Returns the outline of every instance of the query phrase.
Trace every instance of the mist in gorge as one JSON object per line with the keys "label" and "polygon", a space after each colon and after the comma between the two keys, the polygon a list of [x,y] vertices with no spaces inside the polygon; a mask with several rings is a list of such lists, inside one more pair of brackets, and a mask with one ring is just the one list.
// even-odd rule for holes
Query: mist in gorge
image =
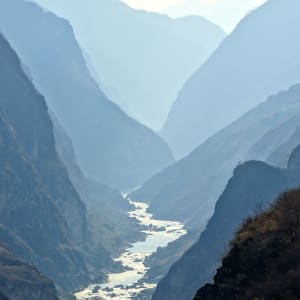
{"label": "mist in gorge", "polygon": [[0,0],[0,300],[211,300],[300,299],[299,281],[300,277],[300,56],[300,2],[296,0],[225,0],[213,1],[191,0]]}

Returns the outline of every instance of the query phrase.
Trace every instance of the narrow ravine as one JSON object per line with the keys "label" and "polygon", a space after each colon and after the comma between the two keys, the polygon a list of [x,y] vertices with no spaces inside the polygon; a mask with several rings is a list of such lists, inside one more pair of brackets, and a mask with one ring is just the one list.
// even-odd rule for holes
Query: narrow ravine
{"label": "narrow ravine", "polygon": [[101,299],[105,300],[114,299],[134,299],[142,291],[155,287],[155,285],[146,282],[142,283],[139,282],[147,272],[147,269],[144,264],[144,260],[153,253],[160,247],[165,247],[168,243],[177,239],[186,233],[182,223],[162,220],[155,220],[151,214],[147,212],[148,207],[147,203],[129,201],[134,208],[129,214],[130,217],[135,218],[148,229],[144,231],[147,236],[145,240],[134,243],[119,256],[115,260],[122,263],[125,270],[119,273],[108,274],[108,282],[103,284],[89,286],[88,288],[76,294],[77,300],[90,299]]}

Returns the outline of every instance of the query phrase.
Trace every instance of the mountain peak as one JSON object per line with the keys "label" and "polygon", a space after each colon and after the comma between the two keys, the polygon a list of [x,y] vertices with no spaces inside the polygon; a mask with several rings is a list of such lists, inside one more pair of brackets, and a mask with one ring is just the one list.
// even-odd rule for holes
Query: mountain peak
{"label": "mountain peak", "polygon": [[[260,103],[270,95],[298,83],[300,76],[300,60],[298,54],[300,50],[300,43],[296,37],[300,35],[300,26],[297,12],[300,8],[299,1],[291,0],[287,2],[283,0],[273,0],[268,2],[248,15],[240,22],[235,30],[227,37],[210,57],[191,77],[184,85],[179,93],[161,133],[168,142],[173,150],[175,157],[180,158],[186,155],[210,136]],[[289,59],[278,59],[278,57],[286,57]]]}

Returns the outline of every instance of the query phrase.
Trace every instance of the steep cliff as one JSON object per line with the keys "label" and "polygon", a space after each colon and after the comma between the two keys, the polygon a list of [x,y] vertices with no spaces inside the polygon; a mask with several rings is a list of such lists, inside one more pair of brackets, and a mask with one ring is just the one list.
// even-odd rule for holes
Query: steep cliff
{"label": "steep cliff", "polygon": [[155,173],[173,161],[171,150],[165,142],[158,134],[129,117],[116,105],[109,100],[100,89],[88,70],[81,48],[74,35],[73,29],[66,20],[58,17],[52,13],[45,11],[37,5],[23,0],[1,0],[0,5],[0,28],[17,53],[28,70],[37,89],[44,95],[48,106],[55,115],[72,140],[79,166],[85,176],[93,180],[104,183],[110,186],[124,189],[138,186]]}

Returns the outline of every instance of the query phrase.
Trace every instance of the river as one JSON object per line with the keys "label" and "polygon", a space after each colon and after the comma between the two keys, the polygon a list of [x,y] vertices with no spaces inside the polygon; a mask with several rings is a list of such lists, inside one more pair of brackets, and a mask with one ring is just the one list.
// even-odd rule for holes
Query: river
{"label": "river", "polygon": [[118,257],[114,261],[121,262],[124,268],[124,272],[108,274],[108,282],[103,284],[95,284],[76,294],[77,299],[79,300],[90,299],[88,300],[97,299],[109,300],[114,299],[133,299],[141,292],[148,289],[155,288],[155,284],[143,283],[139,283],[146,273],[147,269],[144,264],[144,260],[153,253],[160,247],[165,247],[168,243],[177,239],[186,233],[182,223],[155,219],[154,219],[152,214],[147,212],[148,206],[146,203],[129,201],[132,204],[133,210],[129,212],[129,216],[136,219],[147,228],[144,232],[146,233],[146,240],[135,242]]}

